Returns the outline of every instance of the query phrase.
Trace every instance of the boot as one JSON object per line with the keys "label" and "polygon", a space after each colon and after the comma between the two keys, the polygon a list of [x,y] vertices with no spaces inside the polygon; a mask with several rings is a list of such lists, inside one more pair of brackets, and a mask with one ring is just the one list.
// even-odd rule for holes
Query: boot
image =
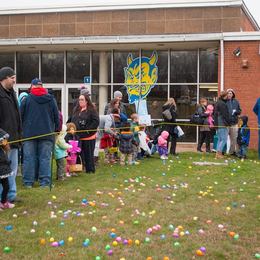
{"label": "boot", "polygon": [[217,151],[216,153],[216,157],[214,158],[219,159],[224,159],[225,158],[222,154],[222,153]]}

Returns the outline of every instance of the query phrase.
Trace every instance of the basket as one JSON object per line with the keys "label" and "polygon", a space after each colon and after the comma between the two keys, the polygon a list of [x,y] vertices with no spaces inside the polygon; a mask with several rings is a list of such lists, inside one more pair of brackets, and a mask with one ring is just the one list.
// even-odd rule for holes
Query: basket
{"label": "basket", "polygon": [[79,156],[80,160],[80,164],[78,164],[70,165],[70,172],[82,172],[83,171],[83,167],[82,160],[81,156]]}

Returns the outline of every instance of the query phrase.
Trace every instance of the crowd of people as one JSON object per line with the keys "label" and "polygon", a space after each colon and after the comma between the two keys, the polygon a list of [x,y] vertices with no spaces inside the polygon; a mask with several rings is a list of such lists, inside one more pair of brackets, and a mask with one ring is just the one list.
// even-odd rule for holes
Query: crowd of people
{"label": "crowd of people", "polygon": [[[78,99],[74,103],[73,111],[67,122],[63,122],[63,116],[59,110],[54,96],[44,86],[41,80],[37,78],[32,80],[28,93],[22,92],[17,99],[14,87],[16,78],[14,70],[6,66],[0,70],[0,179],[1,183],[0,190],[1,198],[0,209],[12,208],[18,202],[16,184],[16,177],[19,160],[22,166],[22,180],[25,188],[32,188],[35,182],[39,182],[40,187],[45,188],[51,186],[53,155],[56,161],[56,179],[61,181],[72,176],[77,176],[77,171],[83,171],[90,174],[94,173],[100,160],[100,149],[104,150],[104,164],[136,165],[146,157],[151,157],[157,150],[162,160],[168,160],[168,154],[176,155],[176,145],[180,130],[176,122],[178,110],[174,98],[169,98],[162,108],[162,124],[155,131],[140,122],[138,114],[133,113],[128,117],[125,105],[122,101],[122,93],[115,90],[113,98],[105,107],[103,115],[99,115],[95,105],[91,100],[89,91],[84,88],[80,90]],[[197,151],[202,153],[202,144],[206,142],[206,152],[211,152],[211,144],[212,134],[216,131],[217,146],[216,151],[216,158],[222,158],[225,152],[228,136],[230,136],[230,153],[245,159],[250,137],[250,130],[247,124],[248,118],[241,115],[241,109],[233,90],[230,89],[221,93],[219,99],[216,104],[208,104],[207,99],[201,97],[197,112],[201,121]],[[260,124],[260,99],[254,109]]]}

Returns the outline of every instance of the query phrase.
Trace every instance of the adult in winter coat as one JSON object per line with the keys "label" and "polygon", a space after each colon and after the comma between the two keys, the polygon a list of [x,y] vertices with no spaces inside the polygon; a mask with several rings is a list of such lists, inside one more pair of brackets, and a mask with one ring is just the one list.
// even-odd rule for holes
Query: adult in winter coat
{"label": "adult in winter coat", "polygon": [[31,92],[21,105],[21,113],[23,129],[23,137],[28,138],[38,136],[43,136],[36,139],[28,140],[23,143],[23,150],[24,154],[23,163],[23,182],[25,187],[31,188],[34,184],[35,178],[37,175],[41,187],[46,187],[50,185],[51,181],[51,163],[52,153],[54,146],[54,135],[46,135],[54,132],[59,129],[59,116],[57,104],[53,96],[49,94],[45,88],[44,88],[40,79],[34,79],[31,83]]}
{"label": "adult in winter coat", "polygon": [[71,118],[71,122],[75,124],[78,132],[80,131],[78,134],[80,138],[81,142],[81,147],[85,163],[86,173],[95,173],[95,168],[94,153],[96,136],[96,132],[99,125],[99,117],[97,112],[88,95],[84,93],[79,96],[79,101],[76,107],[74,108],[72,117]]}
{"label": "adult in winter coat", "polygon": [[[20,115],[16,95],[13,87],[15,83],[16,79],[15,73],[13,69],[8,67],[4,67],[0,69],[0,128],[1,128],[10,135],[9,142],[21,139],[21,129],[22,131]],[[18,166],[18,153],[19,143],[12,143],[10,146],[10,150],[8,154],[8,158],[11,162],[11,167],[13,175],[8,177],[9,187],[8,197],[8,201],[14,202],[15,200],[17,201],[16,195],[17,195],[16,181],[16,177]],[[2,192],[2,188],[0,184],[0,196]]]}
{"label": "adult in winter coat", "polygon": [[257,99],[259,100],[257,100],[255,105],[253,109],[254,113],[257,115],[258,119],[258,137],[259,135],[258,144],[258,156],[260,160],[260,98]]}
{"label": "adult in winter coat", "polygon": [[230,120],[231,127],[229,128],[230,144],[230,148],[229,153],[236,156],[237,152],[237,146],[238,126],[238,117],[241,113],[241,110],[240,105],[238,101],[235,97],[235,93],[233,89],[227,89],[228,96],[227,97],[227,104]]}
{"label": "adult in winter coat", "polygon": [[164,113],[165,109],[169,109],[172,118],[170,119],[168,119],[163,116],[164,122],[167,124],[163,125],[163,130],[167,131],[169,133],[168,142],[168,146],[171,141],[170,154],[175,155],[176,155],[176,145],[178,136],[176,131],[177,127],[176,123],[177,113],[176,114],[177,108],[174,98],[169,98],[169,100],[164,104],[162,109]]}
{"label": "adult in winter coat", "polygon": [[206,98],[201,98],[200,100],[200,104],[197,110],[198,113],[201,119],[202,117],[203,121],[203,126],[200,126],[199,129],[199,137],[197,149],[198,152],[202,152],[201,148],[202,148],[203,143],[205,142],[206,146],[206,152],[210,153],[210,144],[211,134],[211,130],[209,126],[208,117],[210,116],[207,112],[206,114],[208,102]]}
{"label": "adult in winter coat", "polygon": [[228,127],[229,127],[231,123],[228,108],[226,102],[227,104],[227,97],[228,93],[226,91],[222,91],[218,100],[215,106],[215,110],[214,117],[215,126],[217,126],[217,132],[218,140],[216,158],[219,159],[223,158],[222,152],[225,145],[226,145],[228,136]]}

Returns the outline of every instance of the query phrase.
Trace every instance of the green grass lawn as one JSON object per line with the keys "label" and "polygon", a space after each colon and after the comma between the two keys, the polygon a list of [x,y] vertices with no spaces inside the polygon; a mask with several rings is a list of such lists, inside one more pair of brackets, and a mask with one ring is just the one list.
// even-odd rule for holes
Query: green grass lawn
{"label": "green grass lawn", "polygon": [[[55,186],[51,191],[37,187],[30,189],[23,189],[21,183],[21,177],[18,177],[18,194],[22,201],[16,204],[16,208],[0,212],[0,243],[1,247],[0,259],[100,259],[124,259],[128,260],[163,259],[256,259],[255,254],[260,252],[260,192],[259,188],[260,170],[260,162],[256,160],[256,153],[251,152],[248,160],[243,161],[228,159],[229,166],[193,166],[191,162],[204,160],[216,162],[213,155],[203,155],[192,153],[183,153],[176,158],[171,157],[164,165],[158,156],[142,161],[138,166],[125,167],[100,165],[95,174],[82,174],[78,177],[73,177],[61,183],[54,181]],[[117,246],[113,246],[114,239],[110,237],[112,232],[123,240]],[[52,248],[50,238],[57,242],[64,240],[64,245]],[[195,251],[205,246],[206,251],[204,256],[197,256]],[[147,235],[147,229],[160,224],[160,229]],[[108,256],[106,248],[109,244],[114,255]],[[4,254],[4,247],[9,247],[11,251]],[[89,202],[87,206],[82,205],[83,198]],[[229,232],[234,232],[237,236],[231,237]],[[5,230],[10,224],[13,230]],[[88,238],[89,243],[82,244]],[[47,243],[40,244],[40,240]],[[67,241],[70,236],[72,241]]]}

